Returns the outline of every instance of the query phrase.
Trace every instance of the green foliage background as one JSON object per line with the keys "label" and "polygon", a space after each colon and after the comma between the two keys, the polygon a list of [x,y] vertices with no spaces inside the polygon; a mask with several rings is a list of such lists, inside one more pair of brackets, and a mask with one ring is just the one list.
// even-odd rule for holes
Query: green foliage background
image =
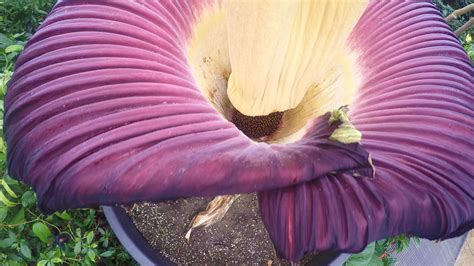
{"label": "green foliage background", "polygon": [[[21,183],[9,177],[5,171],[6,167],[6,148],[3,138],[3,133],[0,133],[0,197],[0,265],[55,265],[59,264],[76,265],[129,265],[135,263],[119,243],[106,223],[103,213],[98,209],[86,209],[70,211],[58,212],[48,216],[41,214],[36,207],[36,199],[33,191]],[[0,0],[0,114],[3,118],[3,99],[7,88],[7,83],[12,74],[15,61],[26,42],[54,4],[53,0]],[[360,265],[390,265],[394,263],[393,252],[399,252],[408,247],[411,238],[405,236],[401,236],[374,242],[359,254],[353,255],[345,264],[349,266]],[[473,29],[460,36],[461,42],[474,62]],[[446,1],[434,0],[435,4],[439,7],[444,17],[452,12],[453,8]],[[454,22],[450,26],[457,28],[467,21],[469,14]],[[1,119],[0,126],[4,127]]]}

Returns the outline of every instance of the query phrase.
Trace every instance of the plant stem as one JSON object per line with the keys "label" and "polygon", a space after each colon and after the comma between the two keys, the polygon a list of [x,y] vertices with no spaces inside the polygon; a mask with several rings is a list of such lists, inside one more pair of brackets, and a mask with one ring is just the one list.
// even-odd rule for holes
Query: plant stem
{"label": "plant stem", "polygon": [[27,211],[37,219],[44,223],[45,223],[51,226],[52,227],[53,227],[59,232],[63,231],[61,230],[55,225],[43,219],[38,215],[34,213],[28,209],[26,209]]}
{"label": "plant stem", "polygon": [[16,227],[21,225],[30,223],[35,222],[39,220],[40,219],[36,218],[35,219],[20,223],[14,224],[8,224],[0,223],[0,227],[7,227],[11,228]]}
{"label": "plant stem", "polygon": [[[464,32],[473,26],[474,26],[474,18],[470,18],[470,20],[465,23],[465,24],[460,27],[454,32],[457,37],[461,36]],[[472,4],[473,5],[474,7],[474,4]]]}
{"label": "plant stem", "polygon": [[474,11],[474,3],[472,4],[470,4],[462,8],[455,10],[449,15],[444,19],[446,20],[444,21],[449,22],[458,18],[458,17],[463,15],[471,11]]}

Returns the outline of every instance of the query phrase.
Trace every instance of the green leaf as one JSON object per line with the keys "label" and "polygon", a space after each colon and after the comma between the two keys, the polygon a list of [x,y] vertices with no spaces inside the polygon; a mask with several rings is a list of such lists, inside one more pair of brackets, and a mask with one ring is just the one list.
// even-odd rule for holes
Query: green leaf
{"label": "green leaf", "polygon": [[47,226],[44,223],[38,222],[34,224],[32,228],[33,232],[42,242],[46,243],[50,243],[50,240],[52,236],[51,232]]}
{"label": "green leaf", "polygon": [[19,52],[21,52],[23,50],[23,46],[18,44],[15,44],[11,45],[6,48],[5,49],[5,53]]}
{"label": "green leaf", "polygon": [[[7,255],[10,260],[17,262],[24,262],[24,259],[21,257],[15,254],[11,253],[10,253]],[[13,265],[19,265],[17,264],[13,263],[15,264]]]}
{"label": "green leaf", "polygon": [[367,265],[370,266],[384,266],[383,260],[376,256],[372,256],[372,258]]}
{"label": "green leaf", "polygon": [[415,247],[419,248],[420,244],[420,238],[418,237],[411,237],[411,239],[413,239],[415,246]]}
{"label": "green leaf", "polygon": [[77,255],[81,252],[81,244],[83,243],[79,242],[76,242],[75,246],[74,247],[74,254]]}
{"label": "green leaf", "polygon": [[17,33],[13,35],[13,39],[18,39],[20,37],[25,35],[25,32],[20,32],[22,33]]}
{"label": "green leaf", "polygon": [[5,206],[1,206],[0,209],[0,222],[3,222],[7,216],[9,208]]}
{"label": "green leaf", "polygon": [[6,265],[11,266],[23,266],[24,264],[25,263],[20,263],[24,261],[22,259],[21,261],[21,262],[17,261],[13,260],[8,260],[6,264]]}
{"label": "green leaf", "polygon": [[113,255],[114,253],[115,252],[111,250],[107,250],[109,251],[106,251],[100,254],[101,257],[109,257]]}
{"label": "green leaf", "polygon": [[90,260],[94,262],[95,260],[96,255],[94,251],[95,250],[90,249],[87,251],[87,255],[90,259]]}
{"label": "green leaf", "polygon": [[48,260],[40,260],[37,264],[37,266],[45,266],[48,262]]}
{"label": "green leaf", "polygon": [[15,233],[13,231],[9,230],[8,231],[9,238],[14,239],[12,240],[17,241],[17,237]]}
{"label": "green leaf", "polygon": [[19,185],[19,182],[16,180],[7,175],[3,177],[3,180],[9,184],[7,185],[14,186]]}
{"label": "green leaf", "polygon": [[11,201],[4,195],[2,191],[0,191],[0,201],[5,205],[9,207],[12,207],[17,205],[16,203]]}
{"label": "green leaf", "polygon": [[5,180],[3,179],[1,179],[1,181],[2,185],[5,190],[11,197],[16,198],[18,197],[14,192],[9,186]]}
{"label": "green leaf", "polygon": [[14,60],[18,54],[16,53],[9,53],[8,55],[7,53],[5,57],[7,62],[11,63],[13,60],[14,62]]}
{"label": "green leaf", "polygon": [[27,192],[23,193],[21,200],[23,207],[28,208],[26,207],[30,207],[34,205],[36,201],[34,192],[30,191],[25,191]]}
{"label": "green leaf", "polygon": [[400,240],[399,247],[397,249],[397,253],[399,253],[404,250],[408,248],[409,244],[409,238],[405,237]]}
{"label": "green leaf", "polygon": [[31,259],[31,251],[27,244],[23,242],[20,245],[20,251],[22,255],[29,259]]}
{"label": "green leaf", "polygon": [[0,33],[0,45],[8,46],[14,43],[15,42],[10,39],[5,35]]}
{"label": "green leaf", "polygon": [[91,244],[93,240],[94,236],[94,234],[91,230],[89,233],[88,231],[86,238],[87,244]]}
{"label": "green leaf", "polygon": [[47,252],[47,254],[46,254],[49,259],[55,258],[56,257],[60,257],[61,255],[61,251],[59,247],[56,247],[56,248]]}
{"label": "green leaf", "polygon": [[20,224],[17,226],[16,227],[17,231],[19,234],[24,230],[27,225],[28,224],[23,223],[21,224]]}
{"label": "green leaf", "polygon": [[25,219],[25,212],[23,208],[20,208],[17,213],[13,216],[9,222],[10,225],[19,225],[23,223]]}
{"label": "green leaf", "polygon": [[375,254],[375,243],[371,243],[360,253],[352,255],[345,263],[346,266],[365,266],[369,264],[373,258]]}
{"label": "green leaf", "polygon": [[52,258],[51,261],[51,262],[56,263],[60,263],[64,261],[60,258],[58,257],[54,257],[56,258]]}
{"label": "green leaf", "polygon": [[70,221],[68,220],[72,220],[72,217],[66,212],[68,211],[64,211],[62,212],[55,212],[54,215],[55,215],[63,220]]}
{"label": "green leaf", "polygon": [[4,239],[0,240],[0,248],[7,248],[11,247],[14,242],[15,244],[15,239],[9,238]]}

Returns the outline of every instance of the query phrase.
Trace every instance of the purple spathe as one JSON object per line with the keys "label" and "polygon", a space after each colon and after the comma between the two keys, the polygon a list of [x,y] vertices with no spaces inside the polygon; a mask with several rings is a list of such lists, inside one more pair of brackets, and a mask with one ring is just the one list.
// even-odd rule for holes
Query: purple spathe
{"label": "purple spathe", "polygon": [[[32,186],[37,193],[40,208],[46,212],[71,208],[173,199],[183,197],[258,192],[262,217],[280,255],[295,261],[311,250],[360,251],[369,241],[404,233],[435,239],[455,236],[472,228],[474,219],[474,126],[473,69],[464,51],[433,5],[427,2],[401,1],[373,1],[352,33],[349,43],[359,54],[358,62],[362,72],[362,84],[351,110],[352,122],[362,133],[362,145],[346,145],[327,140],[334,127],[327,124],[327,114],[312,121],[312,126],[301,140],[287,145],[271,145],[252,142],[214,110],[197,87],[186,58],[186,44],[196,20],[209,4],[199,1],[61,1],[54,9],[40,29],[28,43],[16,66],[5,100],[5,136],[8,147],[8,166],[10,174]],[[375,178],[371,178],[368,154],[372,155],[376,170]]]}

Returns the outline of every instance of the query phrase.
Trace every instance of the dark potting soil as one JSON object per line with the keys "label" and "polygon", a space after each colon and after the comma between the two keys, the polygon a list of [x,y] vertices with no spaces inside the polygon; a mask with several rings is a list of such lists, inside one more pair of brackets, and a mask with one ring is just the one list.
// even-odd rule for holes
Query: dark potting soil
{"label": "dark potting soil", "polygon": [[[233,204],[222,220],[208,227],[194,229],[189,241],[184,238],[192,219],[200,211],[204,210],[211,198],[193,198],[155,203],[145,203],[135,204],[128,212],[137,228],[153,247],[162,255],[177,264],[243,264],[256,263],[262,265],[291,265],[286,261],[282,260],[277,257],[272,243],[260,217],[256,194],[246,194],[239,197]],[[306,261],[311,258],[305,258]]]}

